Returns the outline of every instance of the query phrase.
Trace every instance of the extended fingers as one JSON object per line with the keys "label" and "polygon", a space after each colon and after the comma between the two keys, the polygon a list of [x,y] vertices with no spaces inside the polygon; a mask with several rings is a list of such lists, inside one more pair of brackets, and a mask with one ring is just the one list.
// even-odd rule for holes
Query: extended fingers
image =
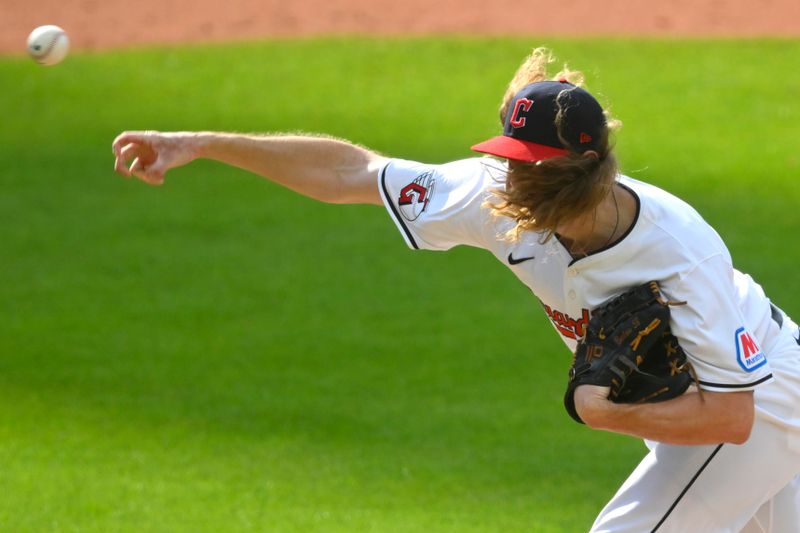
{"label": "extended fingers", "polygon": [[115,156],[115,172],[130,177],[130,171],[127,166],[127,162],[131,159],[142,155],[142,150],[149,142],[149,138],[152,132],[145,132],[134,131],[130,132],[123,132],[115,138],[112,144],[112,150]]}
{"label": "extended fingers", "polygon": [[125,146],[132,143],[142,143],[146,142],[150,132],[142,131],[127,131],[118,135],[114,140],[112,144],[112,149],[115,155],[118,155],[120,150]]}
{"label": "extended fingers", "polygon": [[115,157],[115,171],[120,174],[127,177],[131,177],[131,168],[128,167],[128,161],[136,158],[138,154],[138,145],[134,144],[127,144],[114,147]]}
{"label": "extended fingers", "polygon": [[138,177],[145,173],[152,173],[149,167],[153,165],[158,159],[158,153],[152,144],[154,139],[152,132],[127,132],[118,136],[111,145],[115,156],[115,171],[120,174],[127,177],[134,175]]}
{"label": "extended fingers", "polygon": [[112,143],[112,150],[115,156],[115,172],[124,176],[130,177],[131,173],[126,162],[133,156],[133,152],[136,143],[140,143],[144,141],[144,132],[124,132],[117,136]]}
{"label": "extended fingers", "polygon": [[112,149],[115,156],[115,171],[126,177],[135,177],[151,185],[162,185],[167,167],[160,153],[162,148],[159,142],[160,136],[157,132],[149,131],[134,131],[132,132],[123,132],[115,138],[112,144]]}
{"label": "extended fingers", "polygon": [[136,157],[131,164],[129,171],[129,175],[132,175],[144,182],[151,185],[159,185],[163,184],[164,178],[163,172],[148,166],[143,161],[141,157]]}

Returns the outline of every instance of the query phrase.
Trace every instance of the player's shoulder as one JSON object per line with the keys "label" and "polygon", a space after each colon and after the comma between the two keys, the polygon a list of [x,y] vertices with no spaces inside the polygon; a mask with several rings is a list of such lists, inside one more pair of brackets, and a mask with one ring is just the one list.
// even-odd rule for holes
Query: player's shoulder
{"label": "player's shoulder", "polygon": [[718,253],[727,254],[725,245],[717,232],[691,204],[676,195],[656,185],[628,177],[623,175],[618,181],[635,194],[639,207],[637,225],[651,230],[643,233],[654,239],[659,235],[674,247],[699,258]]}
{"label": "player's shoulder", "polygon": [[382,187],[390,189],[399,187],[401,197],[406,189],[424,187],[431,192],[435,190],[438,197],[443,194],[449,197],[451,202],[456,198],[472,198],[485,197],[504,184],[507,170],[504,163],[488,157],[462,159],[440,164],[423,163],[404,159],[392,159],[387,162],[380,175]]}
{"label": "player's shoulder", "polygon": [[695,222],[703,219],[698,211],[685,200],[666,190],[654,184],[642,181],[626,176],[620,176],[619,182],[633,192],[637,198],[642,216],[655,220],[670,221],[676,221],[685,220],[689,222]]}
{"label": "player's shoulder", "polygon": [[426,163],[407,159],[395,158],[387,160],[382,172],[394,174],[415,174],[430,173],[451,180],[464,180],[487,179],[504,180],[507,170],[506,163],[489,157],[474,157],[442,163]]}
{"label": "player's shoulder", "polygon": [[389,160],[380,173],[379,190],[383,201],[405,234],[410,245],[415,248],[445,249],[462,244],[486,248],[486,237],[488,213],[483,207],[484,202],[505,176],[505,169],[496,161],[491,161],[487,158],[472,158],[440,164],[430,164],[400,159]]}
{"label": "player's shoulder", "polygon": [[686,203],[685,202],[672,193],[661,187],[653,183],[644,181],[625,175],[619,175],[619,182],[624,185],[633,190],[638,194],[656,199],[675,201]]}

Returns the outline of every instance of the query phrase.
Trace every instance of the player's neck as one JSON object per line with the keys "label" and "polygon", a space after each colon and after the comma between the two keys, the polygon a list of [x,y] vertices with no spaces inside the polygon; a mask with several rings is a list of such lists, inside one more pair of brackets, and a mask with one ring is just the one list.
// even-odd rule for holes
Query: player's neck
{"label": "player's neck", "polygon": [[595,211],[559,227],[557,232],[561,242],[575,258],[583,257],[606,247],[613,243],[626,233],[634,221],[636,206],[635,200],[630,192],[616,184],[610,193],[605,197]]}

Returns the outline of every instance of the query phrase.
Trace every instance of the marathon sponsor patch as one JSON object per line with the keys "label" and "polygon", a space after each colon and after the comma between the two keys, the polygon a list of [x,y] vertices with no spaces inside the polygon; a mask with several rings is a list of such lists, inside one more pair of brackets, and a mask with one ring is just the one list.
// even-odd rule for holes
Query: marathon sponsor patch
{"label": "marathon sponsor patch", "polygon": [[413,181],[402,188],[397,201],[400,213],[407,221],[414,221],[426,210],[433,196],[435,187],[435,181],[432,170],[420,175]]}
{"label": "marathon sponsor patch", "polygon": [[737,360],[741,368],[747,372],[751,372],[764,365],[767,361],[765,354],[761,350],[752,336],[743,326],[736,331],[736,344]]}

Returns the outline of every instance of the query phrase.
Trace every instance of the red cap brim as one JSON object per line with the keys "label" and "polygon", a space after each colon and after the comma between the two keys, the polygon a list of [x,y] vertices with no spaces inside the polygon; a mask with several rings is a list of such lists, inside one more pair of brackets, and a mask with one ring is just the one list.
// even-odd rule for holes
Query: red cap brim
{"label": "red cap brim", "polygon": [[521,140],[506,136],[498,136],[472,146],[471,149],[475,151],[509,159],[524,161],[538,161],[554,157],[563,156],[568,154],[568,150]]}

